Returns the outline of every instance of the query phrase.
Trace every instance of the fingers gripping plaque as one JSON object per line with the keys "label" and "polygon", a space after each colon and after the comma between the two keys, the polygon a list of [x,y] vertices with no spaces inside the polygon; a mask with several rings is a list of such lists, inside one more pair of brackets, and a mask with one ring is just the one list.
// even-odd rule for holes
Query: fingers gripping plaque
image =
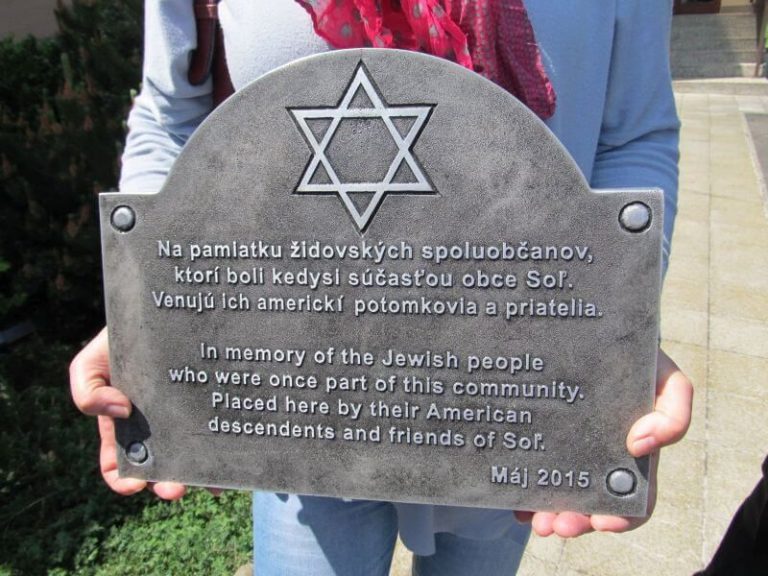
{"label": "fingers gripping plaque", "polygon": [[505,91],[457,65],[420,54],[351,49],[293,62],[247,86],[214,112],[189,141],[159,194],[101,194],[102,236],[113,383],[130,397],[135,409],[130,420],[117,423],[121,474],[150,480],[387,500],[534,510],[567,510],[640,516],[647,512],[649,463],[629,456],[624,441],[633,422],[653,408],[661,260],[662,193],[657,190],[592,191],[566,151],[534,115]]}

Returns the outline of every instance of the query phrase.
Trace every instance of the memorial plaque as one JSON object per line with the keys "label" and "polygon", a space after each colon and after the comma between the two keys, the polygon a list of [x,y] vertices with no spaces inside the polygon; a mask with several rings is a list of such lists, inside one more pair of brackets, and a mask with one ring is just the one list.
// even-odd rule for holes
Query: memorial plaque
{"label": "memorial plaque", "polygon": [[365,49],[335,52],[294,62],[252,83],[218,108],[192,136],[159,194],[102,194],[100,200],[113,385],[124,391],[136,407],[130,420],[118,423],[120,473],[125,476],[208,485],[411,502],[535,510],[566,510],[640,516],[646,514],[649,462],[629,456],[624,441],[633,421],[653,409],[661,261],[662,193],[657,190],[591,190],[571,158],[540,120],[504,90],[453,63],[420,54]]}

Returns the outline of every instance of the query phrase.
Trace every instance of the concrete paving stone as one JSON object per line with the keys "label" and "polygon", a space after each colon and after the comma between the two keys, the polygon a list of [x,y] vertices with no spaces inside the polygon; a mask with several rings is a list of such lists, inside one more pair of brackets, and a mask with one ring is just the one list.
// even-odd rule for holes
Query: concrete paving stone
{"label": "concrete paving stone", "polygon": [[708,219],[710,208],[710,198],[708,194],[695,194],[679,195],[678,202],[678,208],[675,226],[675,234],[674,241],[677,242],[681,237],[687,240],[690,238],[695,241],[700,240],[709,234],[707,218]]}
{"label": "concrete paving stone", "polygon": [[[764,230],[744,228],[740,229],[738,234],[726,235],[716,232],[713,224],[712,243],[710,258],[711,267],[719,267],[729,261],[741,274],[746,287],[753,282],[758,282],[768,277],[768,243],[765,242],[764,237],[768,236],[768,230]],[[720,280],[719,276],[714,273],[711,277],[713,281]]]}
{"label": "concrete paving stone", "polygon": [[715,130],[712,134],[715,136],[727,135],[733,131],[733,125],[730,126],[731,132],[727,131],[728,123],[737,118],[739,114],[738,107],[735,102],[732,104],[727,104],[715,107],[710,106],[710,119],[711,125]]}
{"label": "concrete paving stone", "polygon": [[700,346],[707,346],[708,336],[708,316],[706,312],[702,312],[680,308],[679,306],[674,306],[675,313],[666,312],[662,308],[661,330],[661,334],[664,339]]}
{"label": "concrete paving stone", "polygon": [[692,188],[685,185],[685,183],[681,182],[677,193],[678,213],[682,210],[680,202],[688,202],[689,204],[705,202],[709,202],[709,190],[701,190],[697,188]]}
{"label": "concrete paving stone", "polygon": [[662,349],[671,357],[685,374],[693,381],[695,388],[702,388],[706,387],[709,374],[708,369],[708,357],[710,352],[706,347],[671,341],[664,339],[661,344]]}
{"label": "concrete paving stone", "polygon": [[745,95],[736,97],[737,105],[740,112],[745,113],[764,113],[768,112],[768,108],[766,106],[766,99],[763,97]]}
{"label": "concrete paving stone", "polygon": [[681,124],[681,130],[685,130],[690,127],[698,128],[702,127],[708,127],[710,123],[710,112],[704,107],[686,102],[684,105],[684,110],[679,113]]}
{"label": "concrete paving stone", "polygon": [[703,194],[709,195],[711,192],[711,181],[709,171],[692,171],[681,168],[680,175],[680,186],[690,189],[693,189]]}
{"label": "concrete paving stone", "polygon": [[731,151],[727,153],[713,149],[712,156],[718,158],[716,161],[712,160],[710,165],[712,180],[716,183],[730,184],[734,186],[750,189],[755,187],[757,182],[755,169],[747,148],[738,152]]}
{"label": "concrete paving stone", "polygon": [[738,148],[743,148],[746,142],[740,138],[746,131],[746,125],[743,115],[738,109],[734,108],[730,113],[721,115],[712,115],[710,118],[710,131],[711,141],[710,143],[713,148],[718,147],[722,147],[723,142],[733,144]]}
{"label": "concrete paving stone", "polygon": [[693,114],[709,114],[709,103],[707,95],[693,94],[683,94],[680,99],[683,103],[684,109],[678,113],[687,116]]}
{"label": "concrete paving stone", "polygon": [[684,211],[678,215],[675,224],[675,231],[673,239],[673,245],[676,249],[679,245],[687,258],[694,257],[707,258],[709,249],[709,228],[706,223],[691,217]]}
{"label": "concrete paving stone", "polygon": [[638,575],[647,574],[649,566],[653,566],[654,576],[669,576],[690,573],[699,567],[700,559],[698,552],[691,547],[691,534],[688,526],[678,522],[670,523],[651,520],[647,524],[633,531],[623,534],[592,534],[568,541],[560,566],[591,575]]}
{"label": "concrete paving stone", "polygon": [[[680,164],[679,183],[680,188],[678,202],[682,194],[682,190],[692,191],[701,197],[708,197],[710,193],[710,174],[708,169],[696,165],[689,161]],[[695,160],[695,162],[706,162],[706,160]]]}
{"label": "concrete paving stone", "polygon": [[[742,162],[734,162],[730,169],[722,168],[713,169],[710,174],[711,193],[722,196],[726,195],[737,199],[743,194],[746,201],[755,201],[759,188],[753,163],[746,160]],[[727,174],[729,170],[733,173],[738,174],[737,176]]]}
{"label": "concrete paving stone", "polygon": [[681,128],[683,128],[689,124],[696,124],[698,125],[710,123],[710,114],[706,105],[702,106],[694,102],[686,101],[684,104],[684,109],[678,112],[681,122]]}
{"label": "concrete paving stone", "polygon": [[683,242],[678,243],[673,238],[670,263],[665,282],[674,277],[678,277],[684,279],[697,282],[705,282],[708,277],[710,257],[706,256],[698,256],[694,253],[699,249],[695,246],[690,246]]}
{"label": "concrete paving stone", "polygon": [[[728,128],[713,127],[711,131],[710,138],[711,164],[713,169],[728,169],[732,162],[739,166],[748,165],[750,159],[748,155],[748,142],[746,138],[746,126],[743,126],[744,121],[740,118],[733,118]],[[719,133],[722,130],[728,132]]]}
{"label": "concrete paving stone", "polygon": [[744,238],[736,238],[713,234],[710,256],[711,282],[738,283],[745,287],[763,286],[768,279],[768,253],[757,239],[753,244],[748,244]]}
{"label": "concrete paving stone", "polygon": [[411,576],[412,553],[403,545],[399,538],[396,545],[389,576]]}
{"label": "concrete paving stone", "polygon": [[733,392],[725,392],[718,390],[710,390],[708,395],[709,403],[707,413],[707,448],[709,455],[714,451],[722,450],[760,462],[768,450],[768,421],[765,417],[765,404],[748,395],[741,395],[738,389],[740,382],[732,382]]}
{"label": "concrete paving stone", "polygon": [[717,350],[711,350],[709,360],[709,383],[710,389],[717,392],[734,393],[754,398],[758,404],[763,404],[768,397],[768,359]]}
{"label": "concrete paving stone", "polygon": [[710,129],[708,125],[694,126],[688,126],[684,128],[684,137],[686,141],[705,142],[709,142],[710,138]]}
{"label": "concrete paving stone", "polygon": [[528,544],[518,573],[522,576],[529,576],[554,575],[558,574],[557,570],[558,564],[561,558],[566,541],[556,536],[543,538],[532,534]]}
{"label": "concrete paving stone", "polygon": [[710,148],[711,150],[720,152],[725,155],[712,156],[710,159],[718,165],[723,165],[725,158],[729,157],[737,161],[740,157],[746,147],[746,142],[744,138],[745,129],[743,125],[743,120],[740,113],[735,113],[724,117],[715,119],[713,118],[710,125]]}
{"label": "concrete paving stone", "polygon": [[722,148],[724,143],[733,144],[738,151],[746,146],[746,140],[742,139],[746,132],[747,128],[743,113],[735,109],[731,113],[718,116],[713,115],[710,119],[710,135],[711,139],[710,144],[712,148]]}
{"label": "concrete paving stone", "polygon": [[700,217],[704,220],[708,213],[710,202],[708,190],[699,190],[695,188],[688,188],[681,185],[678,192],[678,216],[683,215],[693,218]]}
{"label": "concrete paving stone", "polygon": [[[744,137],[746,133],[747,127],[742,113],[736,111],[732,114],[718,118],[712,117],[710,124],[710,149],[721,151],[727,156],[731,156],[738,159],[747,145],[747,141]],[[720,156],[710,159],[714,162],[721,162],[723,157]]]}
{"label": "concrete paving stone", "polygon": [[[749,259],[737,253],[736,252],[731,261],[728,260],[727,253],[722,253],[717,256],[712,258],[712,265],[711,278],[713,278],[713,285],[718,283],[727,284],[737,284],[749,291],[761,291],[768,290],[768,275],[765,270],[757,267],[751,268],[752,264]],[[748,268],[741,266],[746,261]]]}
{"label": "concrete paving stone", "polygon": [[[743,282],[731,283],[714,280],[710,285],[710,312],[718,316],[732,316],[740,318],[762,320],[768,322],[768,291],[754,289],[744,285]],[[766,286],[768,286],[768,274],[766,274]]]}
{"label": "concrete paving stone", "polygon": [[713,196],[710,200],[710,215],[711,219],[714,224],[730,224],[745,227],[759,227],[768,228],[768,219],[764,212],[755,209],[755,202],[726,199]]}
{"label": "concrete paving stone", "polygon": [[[681,233],[679,238],[676,234],[672,243],[672,258],[676,259],[675,266],[676,270],[694,271],[700,263],[707,263],[709,259],[710,244],[708,231],[697,230],[685,222],[681,220],[680,225]],[[687,278],[701,282],[706,276],[692,277],[688,276]],[[689,261],[693,263],[689,266],[686,266],[683,261]],[[680,237],[686,237],[683,242]],[[678,229],[676,222],[676,230]]]}
{"label": "concrete paving stone", "polygon": [[722,94],[714,93],[709,95],[708,103],[709,105],[709,109],[713,111],[717,109],[720,106],[727,105],[734,106],[736,101],[734,95],[728,94]]}
{"label": "concrete paving stone", "polygon": [[558,568],[556,563],[531,555],[526,551],[516,576],[559,576]]}
{"label": "concrete paving stone", "polygon": [[759,191],[755,178],[731,178],[726,175],[711,174],[709,182],[710,187],[709,189],[712,196],[731,198],[752,203],[759,207],[761,201]]}
{"label": "concrete paving stone", "polygon": [[738,151],[732,150],[727,151],[717,150],[714,146],[711,151],[712,157],[710,160],[710,172],[713,179],[719,181],[748,188],[755,185],[757,181],[755,170],[747,148]]}
{"label": "concrete paving stone", "polygon": [[710,144],[708,134],[704,140],[696,140],[689,138],[685,138],[689,143],[689,149],[692,145],[693,150],[682,148],[679,160],[679,167],[682,175],[688,170],[697,169],[704,172],[709,172]]}
{"label": "concrete paving stone", "polygon": [[[699,95],[685,95],[681,100],[683,105],[683,109],[677,111],[681,116],[686,118],[693,115],[709,115],[709,106],[708,97],[704,96],[703,98]],[[697,96],[696,98],[692,98],[689,96]]]}
{"label": "concrete paving stone", "polygon": [[710,332],[709,343],[711,348],[765,358],[768,358],[768,322],[758,321],[728,316],[719,316],[711,315],[710,320]]}
{"label": "concrete paving stone", "polygon": [[677,276],[670,276],[665,281],[663,293],[664,310],[668,313],[673,313],[676,308],[680,307],[702,313],[707,313],[709,309],[709,296],[708,287],[705,282],[698,282]]}
{"label": "concrete paving stone", "polygon": [[711,121],[709,111],[700,108],[692,109],[686,110],[684,114],[680,115],[681,125],[681,133],[687,135],[689,134],[688,130],[695,129],[709,128]]}
{"label": "concrete paving stone", "polygon": [[654,522],[683,522],[693,528],[702,526],[703,520],[704,498],[703,494],[706,470],[706,442],[691,440],[690,433],[680,443],[662,449],[659,465],[657,484],[657,503],[651,519]]}
{"label": "concrete paving stone", "polygon": [[695,99],[685,96],[680,99],[683,108],[678,107],[678,114],[683,118],[687,118],[691,116],[709,115],[709,107],[708,98],[697,98]]}
{"label": "concrete paving stone", "polygon": [[709,146],[711,122],[708,115],[689,114],[681,118],[681,124],[680,133],[683,146],[694,143]]}
{"label": "concrete paving stone", "polygon": [[761,252],[765,252],[768,247],[768,226],[761,225],[755,226],[749,226],[739,223],[713,222],[710,228],[712,243],[712,250],[714,255],[718,250],[739,251],[743,251],[748,252],[750,257],[756,256]]}
{"label": "concrete paving stone", "polygon": [[[680,148],[680,152],[681,162],[691,158],[695,158],[708,157],[710,150],[710,145],[709,141],[691,141],[686,138],[681,139]],[[687,132],[688,128],[683,128],[683,133]]]}
{"label": "concrete paving stone", "polygon": [[709,104],[709,97],[705,94],[696,94],[689,93],[685,94],[681,94],[685,107],[685,114],[708,112]]}
{"label": "concrete paving stone", "polygon": [[738,116],[739,112],[735,101],[731,104],[726,104],[719,106],[714,106],[710,105],[709,111],[711,125],[719,130],[723,132],[717,132],[716,135],[724,134],[728,134],[727,127],[728,122]]}
{"label": "concrete paving stone", "polygon": [[680,168],[680,187],[682,188],[694,190],[699,193],[709,195],[710,175],[710,171],[706,165],[707,159],[695,158],[681,163]]}

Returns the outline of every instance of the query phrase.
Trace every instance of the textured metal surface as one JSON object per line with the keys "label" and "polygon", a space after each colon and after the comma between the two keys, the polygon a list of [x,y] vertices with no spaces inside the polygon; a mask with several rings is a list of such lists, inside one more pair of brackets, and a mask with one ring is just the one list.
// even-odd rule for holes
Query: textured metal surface
{"label": "textured metal surface", "polygon": [[[160,193],[152,195],[102,194],[100,201],[113,384],[126,392],[136,407],[131,420],[118,426],[118,440],[123,450],[140,441],[150,456],[138,466],[121,454],[121,474],[155,480],[416,502],[644,515],[646,509],[648,461],[630,458],[624,440],[632,423],[652,408],[658,328],[662,203],[659,190],[591,191],[568,154],[539,120],[503,90],[456,65],[419,54],[352,49],[302,60],[273,72],[242,90],[212,114],[189,142]],[[650,209],[650,224],[640,232],[629,232],[620,222],[623,208],[639,201]],[[609,489],[609,475],[617,469],[630,471],[638,483],[629,495]],[[129,232],[114,230],[109,217],[118,205],[135,211],[135,224]]]}

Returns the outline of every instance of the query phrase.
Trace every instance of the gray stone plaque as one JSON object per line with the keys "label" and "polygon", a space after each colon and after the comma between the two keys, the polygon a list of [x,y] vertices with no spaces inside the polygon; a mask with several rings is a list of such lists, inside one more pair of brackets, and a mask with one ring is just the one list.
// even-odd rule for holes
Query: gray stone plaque
{"label": "gray stone plaque", "polygon": [[213,113],[189,141],[159,194],[101,194],[101,215],[113,385],[126,392],[136,407],[130,421],[118,423],[121,474],[150,480],[399,501],[536,510],[570,510],[640,516],[646,513],[649,462],[629,456],[624,441],[632,422],[652,409],[657,344],[663,197],[658,190],[592,191],[569,155],[535,116],[504,90],[455,64],[420,54],[351,49],[294,62],[250,84]]}

